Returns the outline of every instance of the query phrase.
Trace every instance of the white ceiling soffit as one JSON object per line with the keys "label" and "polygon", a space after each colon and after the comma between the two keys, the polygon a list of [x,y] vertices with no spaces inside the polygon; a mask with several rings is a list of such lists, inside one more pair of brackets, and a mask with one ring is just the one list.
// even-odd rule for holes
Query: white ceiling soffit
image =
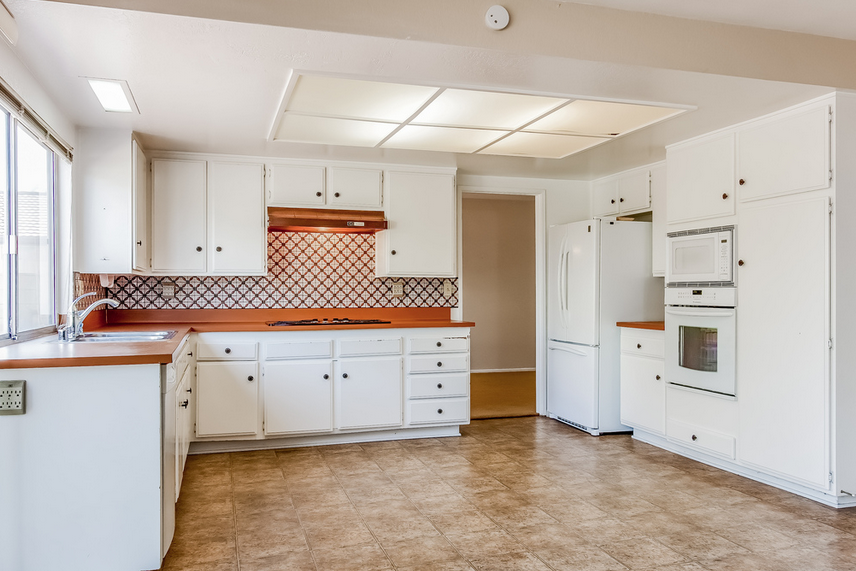
{"label": "white ceiling soffit", "polygon": [[572,98],[445,87],[436,87],[294,73],[287,88],[272,130],[273,141],[459,153],[475,153],[540,158],[560,159],[686,111],[688,107],[634,104],[605,101],[576,100]]}
{"label": "white ceiling soffit", "polygon": [[698,20],[740,25],[846,39],[856,40],[856,2],[851,0],[640,0],[560,0],[560,1]]}

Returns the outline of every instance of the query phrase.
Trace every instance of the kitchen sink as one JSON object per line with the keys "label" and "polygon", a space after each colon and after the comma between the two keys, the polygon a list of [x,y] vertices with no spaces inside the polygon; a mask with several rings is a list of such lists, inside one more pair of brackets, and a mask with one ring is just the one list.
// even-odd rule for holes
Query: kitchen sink
{"label": "kitchen sink", "polygon": [[59,341],[71,343],[86,342],[90,343],[95,342],[148,342],[166,340],[173,338],[177,332],[174,330],[169,331],[127,331],[105,332],[98,332],[84,333],[73,340],[69,341]]}

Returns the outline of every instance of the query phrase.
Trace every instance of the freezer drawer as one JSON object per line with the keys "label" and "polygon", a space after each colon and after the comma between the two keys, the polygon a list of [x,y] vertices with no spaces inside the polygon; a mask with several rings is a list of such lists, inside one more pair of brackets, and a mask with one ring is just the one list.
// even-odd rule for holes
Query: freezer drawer
{"label": "freezer drawer", "polygon": [[548,346],[547,391],[547,412],[554,416],[590,429],[598,429],[598,348],[594,347],[555,342],[550,342]]}

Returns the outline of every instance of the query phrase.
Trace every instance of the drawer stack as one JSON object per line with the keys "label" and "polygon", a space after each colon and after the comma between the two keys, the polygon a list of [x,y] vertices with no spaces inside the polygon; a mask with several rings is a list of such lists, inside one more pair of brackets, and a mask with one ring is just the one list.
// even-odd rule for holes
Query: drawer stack
{"label": "drawer stack", "polygon": [[469,424],[469,337],[437,337],[410,338],[408,342],[406,366],[407,375],[405,384],[406,410],[405,422],[409,425],[438,424]]}

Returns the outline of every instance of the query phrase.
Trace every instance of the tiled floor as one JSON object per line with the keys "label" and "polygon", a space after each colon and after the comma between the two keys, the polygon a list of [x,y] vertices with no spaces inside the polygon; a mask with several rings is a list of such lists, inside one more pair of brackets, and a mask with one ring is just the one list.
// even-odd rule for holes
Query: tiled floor
{"label": "tiled floor", "polygon": [[836,510],[642,444],[624,435],[595,438],[554,421],[537,417],[513,419],[476,421],[462,430],[462,437],[198,456],[189,458],[178,508],[176,535],[162,569],[188,571],[332,570],[485,571],[610,571],[652,569],[663,571],[856,571],[856,510]]}

